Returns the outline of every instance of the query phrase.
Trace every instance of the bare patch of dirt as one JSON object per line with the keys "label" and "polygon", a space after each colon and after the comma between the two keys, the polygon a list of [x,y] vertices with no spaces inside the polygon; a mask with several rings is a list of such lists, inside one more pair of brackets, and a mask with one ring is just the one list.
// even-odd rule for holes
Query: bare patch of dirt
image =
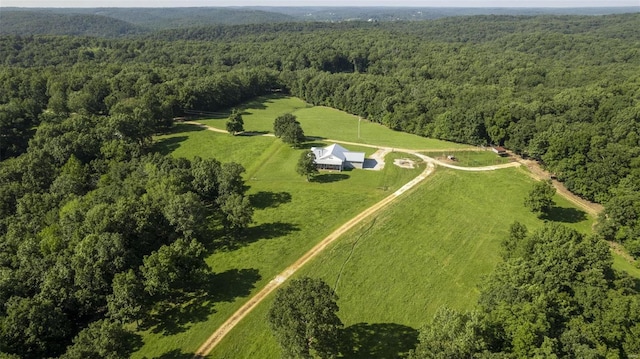
{"label": "bare patch of dirt", "polygon": [[407,158],[403,158],[401,159],[395,159],[394,161],[394,165],[395,165],[402,168],[413,169],[415,168],[415,161],[412,160]]}

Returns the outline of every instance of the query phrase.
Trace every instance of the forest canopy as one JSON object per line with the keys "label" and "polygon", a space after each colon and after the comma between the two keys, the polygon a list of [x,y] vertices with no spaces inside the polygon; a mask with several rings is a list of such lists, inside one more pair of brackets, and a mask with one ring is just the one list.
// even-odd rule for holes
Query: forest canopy
{"label": "forest canopy", "polygon": [[[163,309],[163,303],[197,295],[210,270],[204,261],[208,245],[202,238],[233,239],[251,219],[242,178],[243,167],[210,159],[172,159],[153,152],[153,135],[170,129],[173,118],[195,111],[218,111],[275,91],[288,93],[312,104],[334,107],[400,131],[473,145],[501,145],[521,155],[538,160],[574,193],[606,205],[596,232],[600,238],[624,243],[634,256],[640,257],[640,106],[640,13],[602,16],[482,16],[451,18],[427,22],[284,23],[201,27],[162,31],[113,39],[79,36],[0,36],[0,303],[0,349],[4,352],[34,359],[42,356],[99,357],[84,346],[95,336],[130,344],[118,350],[135,349],[135,337],[118,324],[142,324]],[[201,224],[204,217],[217,222],[218,232]],[[495,300],[487,297],[483,305],[497,315]],[[246,214],[237,220],[229,212]]]}

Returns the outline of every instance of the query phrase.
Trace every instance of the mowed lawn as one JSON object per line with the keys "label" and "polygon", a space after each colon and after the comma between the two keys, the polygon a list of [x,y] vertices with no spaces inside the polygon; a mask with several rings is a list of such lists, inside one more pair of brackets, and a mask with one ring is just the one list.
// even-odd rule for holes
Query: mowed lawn
{"label": "mowed lawn", "polygon": [[[387,209],[355,228],[301,270],[297,276],[305,275],[323,278],[339,295],[340,316],[346,327],[346,357],[359,358],[381,358],[396,357],[408,351],[415,343],[418,328],[430,320],[436,309],[444,305],[458,309],[471,309],[476,303],[482,278],[491,272],[500,259],[500,241],[507,236],[510,224],[517,220],[534,230],[544,224],[524,207],[523,199],[534,182],[520,169],[506,169],[497,171],[477,173],[438,168],[435,173],[416,189],[406,194]],[[279,356],[279,349],[267,325],[266,314],[273,299],[272,295],[230,333],[211,354],[210,358],[271,358]],[[576,209],[561,197],[555,196],[556,203],[551,220],[560,221],[583,232],[589,232],[593,218]]]}
{"label": "mowed lawn", "polygon": [[[424,169],[424,165],[414,169],[404,169],[388,164],[383,171],[358,170],[339,172],[323,172],[310,183],[295,172],[297,160],[304,149],[294,149],[274,137],[248,136],[234,136],[212,132],[184,124],[179,126],[171,133],[157,138],[157,150],[179,157],[192,158],[196,156],[217,158],[223,162],[235,161],[247,168],[246,183],[249,187],[248,194],[255,208],[254,221],[243,239],[230,243],[221,243],[215,238],[204,242],[213,250],[207,261],[216,275],[212,281],[209,295],[170,312],[169,316],[140,332],[145,344],[132,358],[188,358],[206,338],[252,295],[331,232],[358,213],[385,197],[415,177]],[[347,146],[353,150],[362,150],[369,154],[376,149]],[[407,157],[407,154],[395,153],[387,158],[392,162],[394,157]],[[321,142],[313,142],[305,145],[326,145]]]}
{"label": "mowed lawn", "polygon": [[[242,113],[245,131],[262,133],[273,132],[273,123],[276,117],[286,113],[293,113],[301,124],[306,136],[315,137],[390,147],[428,150],[474,148],[471,146],[433,139],[391,130],[384,126],[332,108],[310,105],[298,98],[279,95],[262,96],[238,108]],[[229,112],[216,116],[211,119],[197,120],[212,127],[224,129]]]}

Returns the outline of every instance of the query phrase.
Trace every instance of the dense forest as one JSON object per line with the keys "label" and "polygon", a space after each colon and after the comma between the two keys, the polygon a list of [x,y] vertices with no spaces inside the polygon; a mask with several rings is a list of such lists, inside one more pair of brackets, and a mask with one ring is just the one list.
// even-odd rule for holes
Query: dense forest
{"label": "dense forest", "polygon": [[[606,205],[597,227],[597,239],[621,242],[633,256],[640,257],[640,39],[640,13],[602,16],[479,16],[448,18],[426,22],[286,23],[199,27],[153,32],[118,38],[42,35],[44,36],[0,36],[0,304],[0,352],[25,358],[56,357],[122,357],[135,346],[135,337],[121,323],[143,324],[171,304],[199,294],[199,281],[210,272],[203,260],[211,245],[204,237],[230,242],[250,222],[251,214],[239,165],[199,159],[192,161],[167,158],[153,152],[152,135],[168,130],[174,118],[190,111],[217,111],[274,90],[284,91],[312,103],[338,108],[400,131],[474,145],[502,145],[517,153],[540,161],[577,195]],[[588,339],[598,320],[610,324],[623,317],[604,318],[609,312],[586,313],[589,304],[580,291],[593,291],[599,306],[610,298],[637,305],[635,287],[610,272],[599,246],[556,228],[533,235],[520,250],[523,259],[509,258],[488,285],[505,297],[485,296],[480,304],[496,330],[480,348],[526,356],[555,352],[584,357],[578,349],[603,358],[614,345],[621,358],[638,351],[631,323],[621,324],[625,334],[610,340]],[[541,258],[536,248],[554,240],[556,231],[573,255],[588,255],[592,262],[567,263],[585,269],[559,283],[554,297],[540,297],[547,279],[532,271],[529,279],[536,292],[525,297],[509,288],[500,287],[500,277]],[[527,315],[545,302],[528,300],[546,300],[558,307],[543,321],[532,320],[522,325],[541,325],[539,338],[516,342],[518,321],[506,314],[515,308]],[[571,314],[580,312],[585,323],[575,323]],[[201,218],[210,218],[215,225],[203,227]],[[469,321],[473,314],[455,314]],[[597,345],[600,351],[585,351]]]}
{"label": "dense forest", "polygon": [[555,8],[453,8],[439,7],[435,8],[385,7],[257,7],[248,7],[133,8],[4,8],[0,15],[0,34],[23,35],[47,34],[54,35],[82,35],[104,37],[116,37],[145,32],[149,33],[157,30],[219,25],[236,25],[295,22],[340,22],[363,21],[377,22],[382,21],[418,21],[460,16],[491,15],[531,16],[536,15],[602,15],[639,12],[640,7]]}

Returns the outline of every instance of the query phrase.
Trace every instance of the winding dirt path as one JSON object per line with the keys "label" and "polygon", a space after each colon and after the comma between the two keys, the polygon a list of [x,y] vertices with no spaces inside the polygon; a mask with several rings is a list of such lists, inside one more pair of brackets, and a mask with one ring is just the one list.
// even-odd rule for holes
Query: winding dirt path
{"label": "winding dirt path", "polygon": [[[419,150],[395,148],[328,139],[322,139],[325,141],[375,148],[380,152],[379,156],[391,152],[401,152],[415,155],[428,164],[425,171],[393,193],[357,215],[341,226],[307,252],[295,262],[278,275],[243,305],[216,330],[196,351],[194,358],[201,359],[206,357],[212,350],[234,327],[269,295],[303,266],[315,257],[347,231],[351,229],[364,220],[388,205],[401,195],[417,185],[434,172],[436,165],[467,171],[490,171],[504,168],[521,166],[519,162],[514,162],[501,165],[481,167],[463,167],[451,165],[419,153]],[[215,132],[224,133],[229,132],[192,121],[187,121],[183,123],[196,125]],[[273,134],[260,134],[265,137]]]}
{"label": "winding dirt path", "polygon": [[[591,215],[596,216],[603,210],[603,206],[599,204],[588,201],[572,193],[565,187],[563,183],[553,179],[552,184],[556,189],[558,194],[584,210]],[[543,169],[537,161],[525,159],[513,153],[509,153],[510,156],[516,159],[516,161],[527,167],[529,170],[528,175],[537,180],[546,180],[551,178],[551,174],[547,171]]]}
{"label": "winding dirt path", "polygon": [[229,133],[228,131],[220,129],[210,126],[203,124],[199,122],[193,121],[184,121],[180,123],[194,125],[205,129],[210,131],[227,134]]}
{"label": "winding dirt path", "polygon": [[261,290],[241,307],[214,332],[196,352],[194,358],[205,358],[211,351],[224,337],[228,332],[260,303],[265,298],[282,284],[298,270],[325,249],[328,245],[332,243],[363,220],[385,207],[395,199],[421,182],[435,171],[435,165],[429,161],[425,170],[415,178],[393,193],[357,215],[341,226],[307,252],[295,262],[278,275],[272,280]]}
{"label": "winding dirt path", "polygon": [[[398,197],[418,184],[434,172],[436,165],[463,171],[489,171],[524,165],[528,168],[527,174],[537,180],[545,180],[551,177],[536,161],[526,160],[512,152],[508,154],[517,161],[504,164],[481,167],[463,167],[444,162],[420,153],[427,150],[416,150],[373,145],[332,139],[320,138],[324,141],[378,149],[373,158],[383,163],[385,155],[390,152],[400,152],[415,155],[427,163],[426,169],[418,176],[390,195],[354,217],[334,231],[277,276],[243,305],[216,330],[196,351],[194,358],[201,359],[206,357],[212,350],[234,327],[269,295],[303,266],[315,257],[342,235],[362,221],[388,205]],[[573,194],[559,181],[553,179],[552,184],[560,195],[592,215],[596,216],[604,209],[601,205],[587,201]],[[227,131],[213,127],[194,121],[185,121],[184,123],[198,126],[219,133],[228,133]],[[457,148],[442,150],[447,152],[460,151],[480,151],[485,149],[472,149]],[[625,252],[614,243],[610,243],[612,250],[624,256]],[[244,135],[266,136],[272,137],[275,135],[268,133],[252,133],[248,132]]]}

